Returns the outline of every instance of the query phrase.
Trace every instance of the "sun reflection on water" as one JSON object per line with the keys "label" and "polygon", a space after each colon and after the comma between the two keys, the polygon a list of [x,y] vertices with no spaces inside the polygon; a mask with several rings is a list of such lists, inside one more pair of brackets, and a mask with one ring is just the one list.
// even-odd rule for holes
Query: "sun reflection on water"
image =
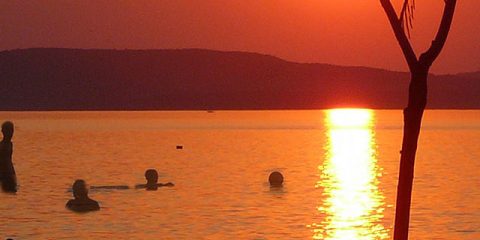
{"label": "sun reflection on water", "polygon": [[365,109],[337,109],[327,111],[326,121],[328,140],[326,161],[319,168],[322,177],[315,187],[323,189],[324,200],[318,208],[320,215],[324,216],[321,222],[311,225],[314,229],[314,239],[356,240],[361,239],[387,239],[389,235],[387,231],[381,223],[384,209],[384,197],[378,188],[380,169],[377,165],[374,134],[372,128],[374,115],[373,111]]}

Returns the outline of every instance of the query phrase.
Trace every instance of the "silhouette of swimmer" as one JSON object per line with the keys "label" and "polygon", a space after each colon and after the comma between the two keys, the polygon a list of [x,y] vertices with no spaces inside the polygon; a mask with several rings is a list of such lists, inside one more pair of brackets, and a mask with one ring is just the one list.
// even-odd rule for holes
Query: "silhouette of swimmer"
{"label": "silhouette of swimmer", "polygon": [[276,171],[274,172],[272,172],[269,177],[269,182],[271,187],[282,187],[284,179],[283,175],[280,172]]}
{"label": "silhouette of swimmer", "polygon": [[163,184],[165,183],[158,183],[158,172],[154,169],[147,169],[145,173],[145,177],[147,181],[147,183],[145,184],[139,184],[134,187],[137,189],[144,188],[147,190],[157,190],[159,186],[160,187],[166,186],[170,187],[174,186],[174,184],[170,182]]}
{"label": "silhouette of swimmer", "polygon": [[125,190],[129,189],[129,186],[122,185],[118,185],[116,186],[90,186],[90,189],[95,189],[95,190],[99,189],[112,190]]}
{"label": "silhouette of swimmer", "polygon": [[72,187],[74,199],[69,200],[66,205],[66,208],[76,212],[84,212],[100,210],[100,207],[97,201],[93,200],[88,197],[88,190],[86,184],[84,180],[76,180],[73,185]]}
{"label": "silhouette of swimmer", "polygon": [[0,181],[2,186],[2,190],[5,192],[15,193],[17,190],[17,182],[16,175],[12,160],[13,144],[11,140],[13,136],[14,130],[14,125],[11,121],[7,121],[2,124],[2,129],[3,139],[0,143]]}

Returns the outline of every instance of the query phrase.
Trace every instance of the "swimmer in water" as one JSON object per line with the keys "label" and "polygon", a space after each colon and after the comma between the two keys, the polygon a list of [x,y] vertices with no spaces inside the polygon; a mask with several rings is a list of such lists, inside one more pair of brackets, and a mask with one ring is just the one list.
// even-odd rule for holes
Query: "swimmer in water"
{"label": "swimmer in water", "polygon": [[95,190],[100,190],[98,189],[107,190],[125,190],[129,189],[129,186],[123,185],[107,186],[103,186],[103,185],[101,186],[90,186],[90,189]]}
{"label": "swimmer in water", "polygon": [[281,187],[283,186],[283,182],[284,180],[283,176],[280,172],[274,171],[276,172],[272,172],[269,177],[269,182],[271,187],[275,187],[276,188]]}
{"label": "swimmer in water", "polygon": [[145,188],[147,190],[154,191],[158,189],[158,187],[163,187],[165,186],[170,187],[174,186],[174,184],[170,182],[166,183],[158,183],[158,172],[154,169],[148,169],[145,173],[145,177],[147,181],[147,183],[145,184],[139,184],[134,187],[137,189]]}
{"label": "swimmer in water", "polygon": [[97,201],[93,200],[88,197],[88,190],[86,184],[84,180],[76,180],[73,185],[72,187],[74,199],[68,201],[66,205],[66,208],[76,212],[84,212],[95,211],[100,210],[100,207]]}
{"label": "swimmer in water", "polygon": [[4,192],[13,193],[17,192],[17,182],[16,175],[12,160],[13,146],[12,139],[14,131],[14,125],[11,121],[7,121],[2,124],[1,129],[3,135],[3,139],[0,143],[0,180],[2,189]]}

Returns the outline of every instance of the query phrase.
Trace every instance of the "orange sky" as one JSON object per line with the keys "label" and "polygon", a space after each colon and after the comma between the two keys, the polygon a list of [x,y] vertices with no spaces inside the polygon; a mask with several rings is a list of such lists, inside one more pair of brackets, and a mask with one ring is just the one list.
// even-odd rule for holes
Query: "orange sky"
{"label": "orange sky", "polygon": [[[406,65],[378,0],[189,0],[134,0],[126,1],[104,0],[85,0],[79,1],[46,0],[42,1],[0,1],[0,49],[7,49],[37,47],[50,47],[140,49],[151,48],[200,48],[248,51],[270,54],[289,60],[304,62],[320,62],[345,65],[358,65],[378,67],[396,70],[407,70]],[[437,73],[450,73],[480,70],[480,0],[459,0],[451,34],[444,51],[431,70]],[[443,0],[417,0],[416,18],[412,40],[417,50],[424,49],[431,41],[437,28],[443,5]],[[402,0],[392,0],[398,6]]]}

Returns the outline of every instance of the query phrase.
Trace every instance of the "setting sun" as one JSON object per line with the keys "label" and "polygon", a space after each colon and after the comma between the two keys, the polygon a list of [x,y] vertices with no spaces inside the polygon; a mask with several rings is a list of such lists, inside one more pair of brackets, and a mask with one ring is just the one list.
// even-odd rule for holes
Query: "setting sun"
{"label": "setting sun", "polygon": [[372,122],[372,110],[366,109],[334,109],[328,111],[328,123],[327,123],[330,127],[349,128],[361,128],[368,127]]}

